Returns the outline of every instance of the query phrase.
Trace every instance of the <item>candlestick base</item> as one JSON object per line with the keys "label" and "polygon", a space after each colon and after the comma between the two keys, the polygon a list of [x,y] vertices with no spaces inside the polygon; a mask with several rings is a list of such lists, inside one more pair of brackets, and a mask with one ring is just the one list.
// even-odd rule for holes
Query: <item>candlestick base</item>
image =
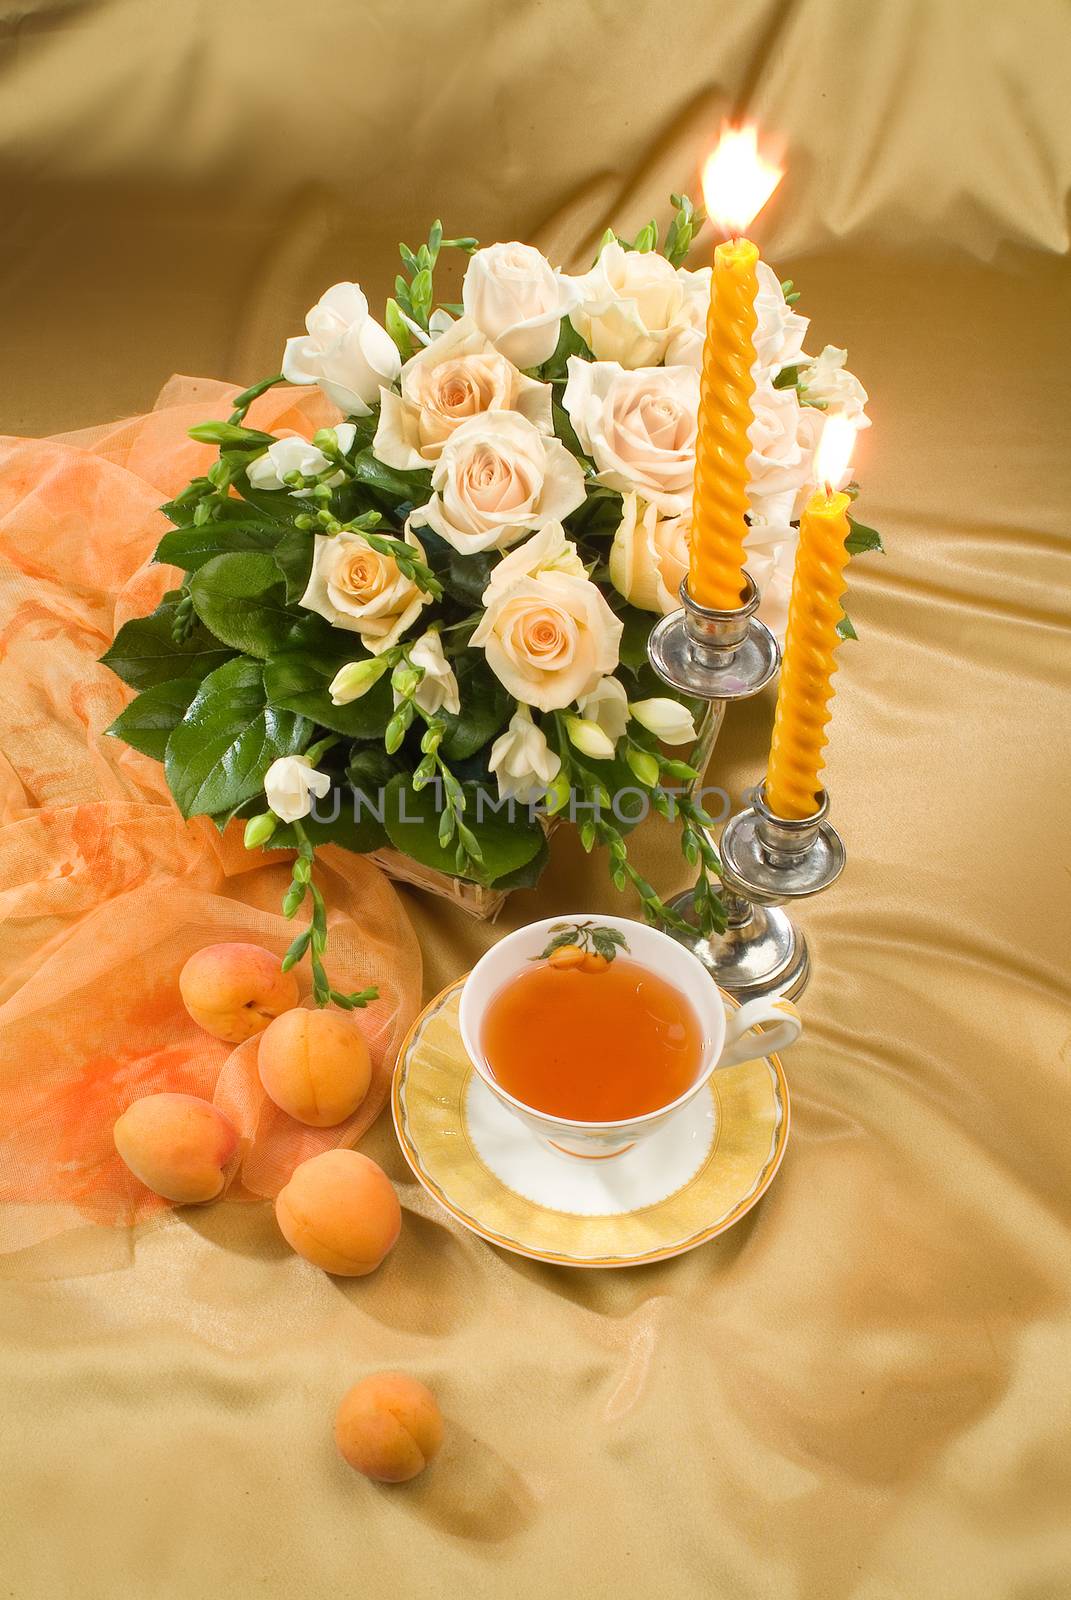
{"label": "candlestick base", "polygon": [[[728,821],[720,842],[724,899],[728,916],[728,930],[721,936],[675,934],[700,960],[720,986],[739,1000],[779,994],[792,999],[803,991],[811,972],[805,937],[780,907],[782,902],[807,897],[828,888],[844,869],[846,854],[841,839],[828,820],[828,796],[822,791],[816,812],[806,819],[782,819],[770,810],[762,788],[751,806]],[[673,910],[691,922],[694,898],[691,890],[670,903]]]}
{"label": "candlestick base", "polygon": [[683,608],[663,618],[651,631],[647,650],[652,667],[667,684],[684,694],[712,700],[730,701],[755,695],[776,675],[780,661],[780,649],[771,631],[755,616],[761,597],[751,577],[745,574],[744,596],[740,607],[724,610],[705,608],[692,599],[685,581],[679,590]]}

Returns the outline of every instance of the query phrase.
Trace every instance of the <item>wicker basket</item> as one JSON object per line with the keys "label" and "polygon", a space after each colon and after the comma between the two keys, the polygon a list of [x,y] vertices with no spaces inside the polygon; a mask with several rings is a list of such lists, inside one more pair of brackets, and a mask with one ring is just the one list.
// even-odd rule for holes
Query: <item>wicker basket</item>
{"label": "wicker basket", "polygon": [[[423,865],[398,850],[387,847],[370,853],[369,857],[394,881],[405,883],[449,900],[471,916],[483,921],[494,921],[511,891],[488,888]],[[700,720],[697,741],[691,752],[692,765],[704,773],[717,739],[724,714],[724,702],[711,702]],[[548,839],[555,830],[560,819],[541,817],[541,824]]]}

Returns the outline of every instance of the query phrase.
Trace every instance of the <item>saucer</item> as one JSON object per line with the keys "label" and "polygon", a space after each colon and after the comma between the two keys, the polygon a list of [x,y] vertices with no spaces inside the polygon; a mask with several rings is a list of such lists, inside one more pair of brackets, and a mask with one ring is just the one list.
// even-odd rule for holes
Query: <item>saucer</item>
{"label": "saucer", "polygon": [[612,1268],[665,1259],[694,1248],[721,1233],[750,1210],[769,1186],[783,1158],[789,1131],[789,1096],[778,1056],[759,1057],[713,1074],[707,1089],[636,1146],[609,1160],[588,1160],[557,1152],[531,1131],[496,1098],[475,1072],[461,1044],[457,1012],[463,978],[443,991],[417,1018],[401,1049],[392,1084],[392,1114],[402,1150],[418,1181],[465,1227],[491,1243],[530,1258],[563,1265]]}

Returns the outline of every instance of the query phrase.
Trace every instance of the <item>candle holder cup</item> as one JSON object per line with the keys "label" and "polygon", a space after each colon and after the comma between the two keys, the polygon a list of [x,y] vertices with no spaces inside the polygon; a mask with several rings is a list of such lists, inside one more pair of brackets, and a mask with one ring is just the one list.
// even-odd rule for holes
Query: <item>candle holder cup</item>
{"label": "candle holder cup", "polygon": [[[818,809],[808,818],[790,820],[779,817],[768,808],[764,788],[758,791],[751,806],[732,817],[723,831],[720,847],[728,924],[725,934],[708,938],[697,929],[694,938],[677,935],[692,949],[720,986],[741,1000],[778,994],[791,999],[800,994],[808,981],[811,963],[803,934],[780,907],[786,902],[811,896],[830,886],[843,872],[846,856],[842,840],[827,819],[829,807],[827,792],[821,791]],[[671,909],[691,921],[692,890],[671,901]]]}
{"label": "candle holder cup", "polygon": [[761,598],[752,579],[747,574],[740,607],[723,610],[702,607],[691,597],[686,580],[679,589],[683,608],[663,618],[651,631],[647,648],[650,662],[663,681],[683,694],[713,701],[728,701],[756,695],[776,674],[780,661],[779,647],[772,633],[755,615]]}

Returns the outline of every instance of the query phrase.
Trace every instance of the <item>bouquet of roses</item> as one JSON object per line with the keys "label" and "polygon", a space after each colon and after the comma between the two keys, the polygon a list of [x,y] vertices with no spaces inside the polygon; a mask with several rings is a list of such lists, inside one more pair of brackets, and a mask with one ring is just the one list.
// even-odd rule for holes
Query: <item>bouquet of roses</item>
{"label": "bouquet of roses", "polygon": [[[288,966],[310,953],[317,1001],[354,1002],[332,990],[323,966],[327,918],[313,875],[316,845],[329,841],[362,853],[389,844],[425,866],[496,890],[534,884],[547,858],[546,817],[570,816],[586,849],[606,847],[613,884],[637,889],[647,919],[673,925],[675,917],[629,860],[627,833],[651,809],[678,823],[683,854],[699,871],[698,913],[708,931],[723,925],[708,818],[691,789],[699,773],[673,749],[694,744],[696,706],[669,695],[646,661],[647,634],[659,616],[675,609],[687,566],[699,379],[710,272],[681,265],[703,214],[679,195],[662,251],[653,221],[630,243],[608,232],[590,272],[568,277],[529,245],[443,238],[438,222],[417,251],[400,245],[403,271],[379,324],[356,283],[335,284],[306,316],[307,334],[287,340],[281,373],[238,396],[232,418],[190,430],[220,451],[214,466],[163,509],[173,524],[155,554],[183,575],[152,615],[126,623],[103,659],[139,693],[109,731],[160,761],[182,814],[245,820],[246,845],[296,850],[286,914],[311,901],[311,921],[290,947]],[[763,595],[763,616],[783,632],[801,502],[823,413],[840,410],[862,425],[865,393],[832,346],[813,359],[802,353],[808,322],[794,310],[795,292],[760,264],[750,496],[749,569]],[[244,425],[252,400],[282,381],[319,387],[340,412],[339,423],[307,437],[275,437]],[[434,273],[444,249],[468,253],[460,305],[436,303]],[[855,526],[856,548],[877,545],[877,536]]]}

